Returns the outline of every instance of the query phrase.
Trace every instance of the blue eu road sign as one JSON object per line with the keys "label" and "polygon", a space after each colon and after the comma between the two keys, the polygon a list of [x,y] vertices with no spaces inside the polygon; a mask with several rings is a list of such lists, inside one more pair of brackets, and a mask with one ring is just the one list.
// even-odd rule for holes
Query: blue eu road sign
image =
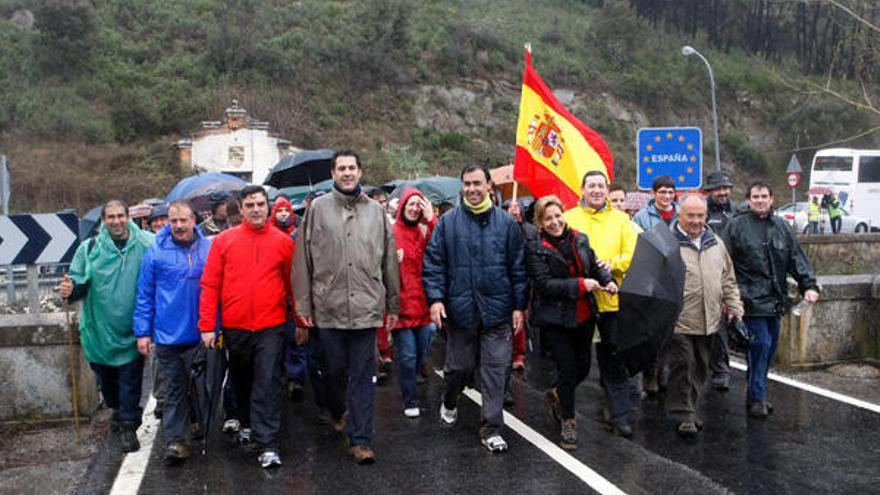
{"label": "blue eu road sign", "polygon": [[674,127],[670,128],[644,128],[639,130],[637,136],[637,157],[638,161],[637,174],[638,189],[650,189],[655,178],[662,175],[669,175],[675,180],[677,189],[697,189],[701,187],[702,177],[702,138],[700,129],[693,127]]}

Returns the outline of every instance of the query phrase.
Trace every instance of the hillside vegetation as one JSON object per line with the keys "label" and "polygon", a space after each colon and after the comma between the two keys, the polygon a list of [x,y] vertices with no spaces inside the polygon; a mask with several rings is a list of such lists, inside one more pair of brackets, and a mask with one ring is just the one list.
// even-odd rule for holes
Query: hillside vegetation
{"label": "hillside vegetation", "polygon": [[[176,169],[170,144],[193,131],[201,120],[216,119],[235,97],[255,118],[271,121],[273,131],[303,148],[349,146],[363,151],[368,181],[376,183],[408,174],[456,173],[465,162],[505,163],[513,152],[524,41],[533,43],[535,66],[553,89],[569,94],[571,110],[605,137],[615,155],[617,179],[634,188],[635,132],[643,126],[697,125],[704,129],[704,164],[712,165],[713,148],[707,75],[703,63],[680,54],[681,45],[692,44],[711,60],[716,76],[723,164],[743,180],[763,175],[781,186],[784,167],[793,151],[807,164],[816,147],[841,142],[848,146],[880,147],[880,115],[870,103],[880,100],[876,77],[878,56],[877,7],[859,0],[837,3],[861,5],[867,34],[843,45],[854,68],[806,62],[796,49],[755,50],[713,30],[717,22],[728,26],[737,9],[718,10],[719,1],[713,0],[714,16],[680,23],[674,12],[646,10],[644,1],[505,0],[374,0],[370,1],[274,0],[0,0],[0,151],[10,158],[13,183],[12,205],[16,211],[47,211],[72,206],[81,212],[113,195],[132,200],[163,195],[186,171]],[[798,9],[776,9],[772,21],[797,34]],[[443,106],[431,99],[438,94],[475,95]],[[831,18],[852,29],[852,16],[838,12]],[[731,0],[748,13],[757,0]]]}

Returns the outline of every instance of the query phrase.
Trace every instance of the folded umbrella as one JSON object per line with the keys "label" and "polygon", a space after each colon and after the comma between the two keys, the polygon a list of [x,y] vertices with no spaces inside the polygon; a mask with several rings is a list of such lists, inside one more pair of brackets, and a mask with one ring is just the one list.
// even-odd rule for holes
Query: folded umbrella
{"label": "folded umbrella", "polygon": [[197,422],[203,436],[202,453],[207,453],[207,443],[212,419],[222,393],[223,380],[227,367],[226,351],[220,348],[208,349],[199,344],[192,349],[190,356],[190,393],[192,407]]}
{"label": "folded umbrella", "polygon": [[679,243],[667,225],[661,223],[651,230],[640,234],[636,246],[633,259],[619,292],[620,304],[617,333],[612,338],[612,342],[628,370],[633,375],[645,369],[646,365],[651,364],[664,343],[672,334],[679,314],[682,308],[685,267],[680,254]]}

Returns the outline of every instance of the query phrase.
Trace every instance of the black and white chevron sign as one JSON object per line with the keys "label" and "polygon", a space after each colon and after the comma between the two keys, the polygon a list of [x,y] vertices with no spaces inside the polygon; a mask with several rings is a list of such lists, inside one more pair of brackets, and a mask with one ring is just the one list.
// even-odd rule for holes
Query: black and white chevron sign
{"label": "black and white chevron sign", "polygon": [[47,263],[65,263],[71,261],[78,245],[78,217],[72,213],[62,213],[58,214],[41,214],[0,216],[0,265]]}

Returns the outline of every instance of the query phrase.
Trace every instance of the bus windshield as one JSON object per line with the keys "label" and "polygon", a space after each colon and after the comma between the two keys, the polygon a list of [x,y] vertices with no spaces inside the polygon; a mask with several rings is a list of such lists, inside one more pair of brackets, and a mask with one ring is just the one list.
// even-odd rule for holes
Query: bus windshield
{"label": "bus windshield", "polygon": [[813,170],[816,171],[852,171],[853,157],[847,157],[822,156],[824,157],[816,157]]}

